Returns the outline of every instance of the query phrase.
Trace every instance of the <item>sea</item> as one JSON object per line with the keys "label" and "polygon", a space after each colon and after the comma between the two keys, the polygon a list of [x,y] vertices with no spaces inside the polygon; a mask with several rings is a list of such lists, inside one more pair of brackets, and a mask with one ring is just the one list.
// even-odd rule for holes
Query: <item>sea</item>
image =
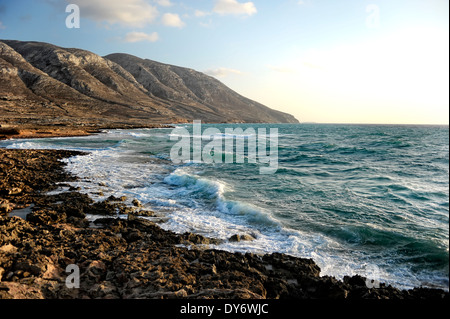
{"label": "sea", "polygon": [[[109,129],[91,136],[1,141],[0,147],[13,148],[78,150],[88,152],[87,156],[76,156],[65,160],[67,170],[78,176],[79,180],[71,184],[98,201],[114,196],[126,196],[129,206],[133,199],[138,199],[146,209],[154,211],[157,217],[148,217],[165,229],[179,233],[190,232],[224,240],[221,244],[208,246],[212,248],[236,252],[261,254],[277,252],[314,260],[321,269],[321,275],[333,276],[339,279],[358,274],[403,289],[418,287],[449,288],[449,126],[377,125],[312,124],[203,124],[201,129],[216,128],[221,132],[219,141],[236,146],[238,140],[242,140],[248,149],[241,163],[220,161],[212,162],[189,160],[175,163],[171,154],[177,142],[184,138],[192,141],[196,138],[192,123],[165,128],[122,130]],[[260,167],[269,165],[261,161],[250,161],[250,134],[226,134],[226,129],[242,128],[243,132],[277,129],[277,168],[268,174],[261,174]],[[230,237],[237,234],[251,236],[254,240],[230,241]],[[67,191],[67,187],[61,187],[58,191]],[[98,217],[88,216],[92,221]]]}

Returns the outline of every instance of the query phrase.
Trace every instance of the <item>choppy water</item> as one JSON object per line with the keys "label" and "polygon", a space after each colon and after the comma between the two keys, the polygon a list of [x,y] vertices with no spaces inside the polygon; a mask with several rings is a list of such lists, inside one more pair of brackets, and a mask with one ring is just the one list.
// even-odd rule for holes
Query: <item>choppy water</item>
{"label": "choppy water", "polygon": [[[313,258],[321,268],[323,275],[332,275],[341,278],[345,275],[361,274],[404,289],[418,285],[448,289],[449,277],[449,127],[426,126],[327,125],[238,125],[244,129],[248,127],[279,128],[278,171],[271,175],[259,175],[260,164],[217,164],[190,163],[175,165],[170,161],[170,150],[175,142],[170,140],[172,129],[110,130],[102,134],[88,137],[3,141],[0,145],[12,148],[50,148],[82,150],[92,152],[88,155],[68,159],[68,169],[83,179],[76,184],[99,200],[112,195],[136,198],[168,220],[160,226],[178,232],[190,231],[213,237],[226,239],[235,234],[247,233],[255,237],[254,241],[232,243],[227,241],[216,248],[234,251],[269,252],[282,252],[297,256]],[[203,129],[215,126],[223,132],[228,125],[203,125]],[[105,196],[94,195],[101,190]],[[193,125],[183,125],[190,130]]]}

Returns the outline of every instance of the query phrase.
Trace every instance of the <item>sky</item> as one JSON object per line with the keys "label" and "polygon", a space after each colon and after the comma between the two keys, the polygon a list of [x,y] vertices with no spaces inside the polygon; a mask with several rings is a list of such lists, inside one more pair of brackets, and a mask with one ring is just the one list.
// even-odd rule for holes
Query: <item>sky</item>
{"label": "sky", "polygon": [[[194,69],[213,76],[237,92],[272,108],[292,114],[301,122],[338,123],[415,124],[449,124],[449,0],[443,0],[163,0],[0,0],[0,39],[48,42],[59,46],[81,48],[103,56],[112,53],[127,53],[143,58]],[[79,26],[76,14],[69,4],[75,4],[79,9]]]}

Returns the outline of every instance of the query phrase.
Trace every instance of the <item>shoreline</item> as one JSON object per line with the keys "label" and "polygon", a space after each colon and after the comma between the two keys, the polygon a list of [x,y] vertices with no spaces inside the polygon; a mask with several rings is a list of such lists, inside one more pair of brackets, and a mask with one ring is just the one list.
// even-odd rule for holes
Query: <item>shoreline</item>
{"label": "shoreline", "polygon": [[[88,196],[80,193],[75,189],[56,195],[45,194],[77,178],[66,172],[60,159],[82,154],[82,152],[41,150],[16,150],[0,149],[1,184],[0,189],[0,255],[0,298],[60,299],[73,298],[129,299],[142,298],[179,298],[196,299],[202,298],[239,299],[425,299],[448,299],[448,292],[440,289],[422,288],[403,290],[381,284],[379,288],[368,288],[364,276],[345,277],[343,281],[327,276],[320,276],[320,269],[312,259],[299,258],[277,253],[264,255],[233,253],[219,250],[209,249],[208,245],[215,244],[219,240],[190,233],[178,234],[164,230],[157,225],[138,216],[150,216],[151,212],[125,206],[121,198],[110,198],[105,201],[96,203]],[[76,265],[80,271],[80,288],[67,288],[66,281],[68,274],[65,270],[68,265]],[[31,210],[25,221],[19,217],[9,217],[6,213],[27,207]],[[86,218],[86,214],[102,215],[92,228]],[[118,219],[117,211],[128,213],[128,219]]]}
{"label": "shoreline", "polygon": [[132,129],[174,127],[170,124],[137,125],[130,124],[103,126],[88,126],[81,128],[79,126],[75,127],[69,126],[55,126],[23,125],[0,124],[0,140],[17,139],[51,138],[64,137],[75,137],[88,136],[100,133],[104,130],[113,129]]}

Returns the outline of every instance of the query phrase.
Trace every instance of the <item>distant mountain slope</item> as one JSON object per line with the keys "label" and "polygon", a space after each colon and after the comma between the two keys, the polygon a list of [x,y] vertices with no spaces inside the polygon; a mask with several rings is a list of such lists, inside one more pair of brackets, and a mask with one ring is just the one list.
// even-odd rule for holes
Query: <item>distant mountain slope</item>
{"label": "distant mountain slope", "polygon": [[82,49],[62,48],[48,43],[0,40],[0,118],[15,122],[34,122],[44,124],[113,125],[122,123],[147,125],[153,123],[183,122],[198,119],[207,122],[244,122],[297,123],[296,119],[291,115],[277,111],[237,94],[219,81],[202,73],[189,69],[160,63],[125,54],[113,54],[103,57]]}

